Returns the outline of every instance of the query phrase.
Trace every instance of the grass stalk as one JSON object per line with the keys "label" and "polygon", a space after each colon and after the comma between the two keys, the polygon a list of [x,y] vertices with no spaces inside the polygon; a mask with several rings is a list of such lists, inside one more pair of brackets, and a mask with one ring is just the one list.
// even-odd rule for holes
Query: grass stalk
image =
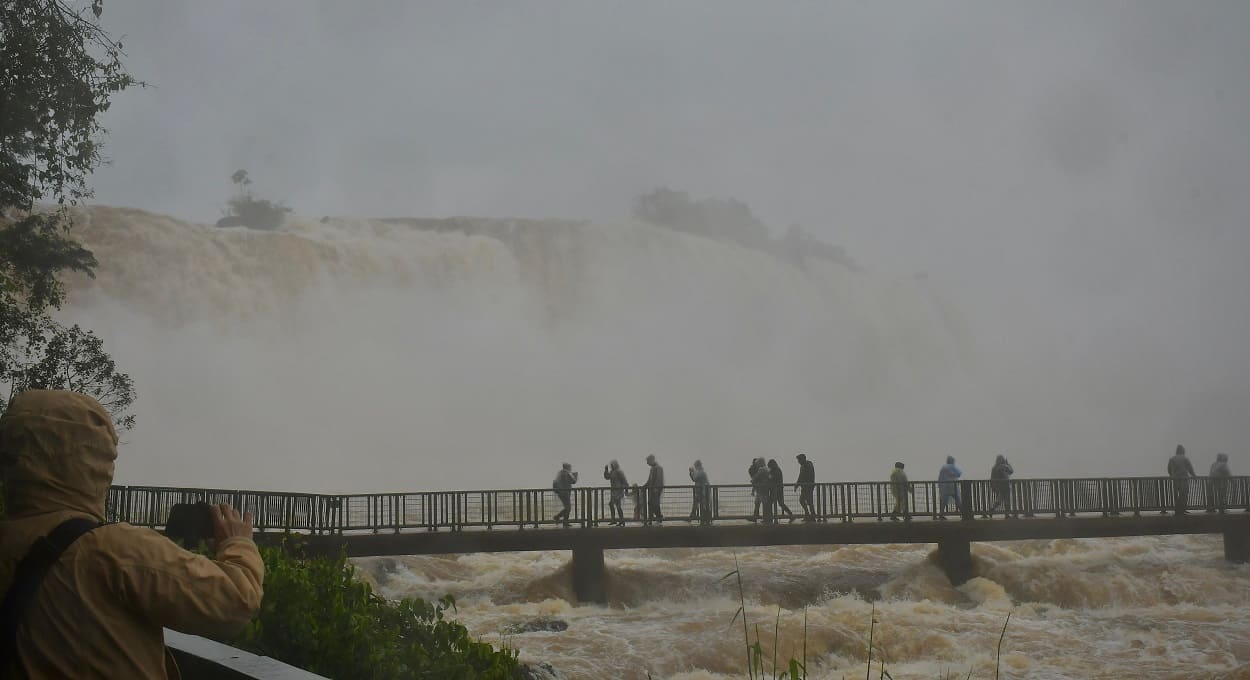
{"label": "grass stalk", "polygon": [[772,657],[772,670],[773,680],[776,680],[777,676],[777,655],[779,639],[779,624],[781,609],[779,604],[777,611],[775,622],[774,637],[774,647]]}
{"label": "grass stalk", "polygon": [[996,659],[995,680],[999,679],[1001,660],[1001,650],[1007,627],[1011,618],[1012,612],[1009,612],[1002,628],[998,642]]}
{"label": "grass stalk", "polygon": [[806,604],[804,610],[803,636],[802,653],[802,680],[807,680],[807,665],[808,661],[807,656],[808,617]]}
{"label": "grass stalk", "polygon": [[739,562],[735,551],[734,556],[735,570],[726,575],[721,578],[722,581],[727,578],[735,575],[740,602],[740,606],[735,613],[734,618],[731,622],[731,627],[738,617],[741,615],[744,638],[744,645],[746,652],[747,667],[749,680],[754,680],[754,671],[752,663],[752,655],[751,645],[749,637],[747,617],[745,609],[745,602]]}
{"label": "grass stalk", "polygon": [[867,659],[867,664],[865,680],[871,680],[871,668],[873,649],[873,638],[875,630],[875,625],[876,621],[875,614],[875,601],[872,605],[870,617],[870,632],[868,640]]}

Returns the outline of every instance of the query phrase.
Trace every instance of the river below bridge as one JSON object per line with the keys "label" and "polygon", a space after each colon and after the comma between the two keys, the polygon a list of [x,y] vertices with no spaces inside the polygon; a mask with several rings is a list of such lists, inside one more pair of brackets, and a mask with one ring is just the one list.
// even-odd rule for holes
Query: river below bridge
{"label": "river below bridge", "polygon": [[[607,552],[609,606],[574,606],[566,551],[357,559],[358,564],[386,596],[435,598],[450,593],[458,599],[458,618],[481,639],[518,648],[523,660],[548,662],[572,680],[632,679],[711,680],[746,677],[742,625],[733,619],[740,602],[734,579],[721,580],[739,559],[751,638],[758,636],[770,659],[779,616],[778,656],[802,658],[804,614],[807,620],[806,646],[811,678],[861,677],[871,614],[876,609],[874,643],[894,680],[958,677],[993,678],[997,640],[1010,611],[1011,617],[1003,643],[1002,678],[1039,679],[1134,678],[1143,679],[1250,678],[1250,566],[1225,563],[1220,536],[1171,536],[1088,540],[1075,539],[974,544],[979,577],[956,589],[931,560],[932,546],[866,545],[835,547],[631,550]],[[567,630],[518,631],[556,621],[567,623]]]}

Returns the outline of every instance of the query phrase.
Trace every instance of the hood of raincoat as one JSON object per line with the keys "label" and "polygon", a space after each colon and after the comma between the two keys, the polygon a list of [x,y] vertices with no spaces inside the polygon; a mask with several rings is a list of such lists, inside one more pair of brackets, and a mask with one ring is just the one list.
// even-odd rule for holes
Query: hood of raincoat
{"label": "hood of raincoat", "polygon": [[117,436],[110,415],[94,398],[83,394],[58,390],[30,390],[13,397],[0,421],[0,477],[3,481],[6,513],[11,519],[58,511],[72,511],[86,513],[101,521],[105,520],[105,500],[113,478],[117,447]]}
{"label": "hood of raincoat", "polygon": [[949,464],[954,464],[955,462],[955,457],[951,455],[948,455],[946,459],[946,463]]}

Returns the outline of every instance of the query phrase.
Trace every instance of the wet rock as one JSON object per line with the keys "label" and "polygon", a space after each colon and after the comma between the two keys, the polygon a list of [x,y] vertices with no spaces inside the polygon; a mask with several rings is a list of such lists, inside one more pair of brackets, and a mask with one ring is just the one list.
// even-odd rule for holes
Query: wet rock
{"label": "wet rock", "polygon": [[541,618],[509,625],[502,631],[506,634],[513,635],[532,632],[562,632],[568,629],[568,623],[559,619]]}
{"label": "wet rock", "polygon": [[522,663],[518,669],[517,674],[513,676],[517,680],[567,680],[565,675],[547,663]]}

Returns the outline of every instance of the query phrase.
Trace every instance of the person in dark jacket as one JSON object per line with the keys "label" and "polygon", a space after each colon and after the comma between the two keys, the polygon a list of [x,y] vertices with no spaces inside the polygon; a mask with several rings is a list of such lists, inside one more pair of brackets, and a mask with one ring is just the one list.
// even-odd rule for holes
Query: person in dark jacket
{"label": "person in dark jacket", "polygon": [[940,513],[936,519],[944,521],[948,501],[952,501],[955,512],[960,512],[962,507],[960,497],[959,480],[963,473],[956,464],[954,456],[947,456],[945,464],[940,468],[938,477],[940,500]]}
{"label": "person in dark jacket", "polygon": [[564,527],[569,527],[570,503],[571,487],[577,482],[578,473],[572,471],[572,465],[564,462],[553,483],[553,488],[562,505],[562,510],[555,515],[553,519],[557,522],[563,522]]}
{"label": "person in dark jacket", "polygon": [[664,487],[664,472],[653,454],[647,456],[646,461],[650,469],[645,488],[647,499],[647,521],[662,522],[664,518],[661,511],[661,499]]}
{"label": "person in dark jacket", "polygon": [[910,486],[908,478],[904,470],[904,463],[896,462],[890,477],[890,489],[895,499],[895,503],[890,517],[891,521],[898,521],[901,515],[906,522],[911,520],[909,509]]}
{"label": "person in dark jacket", "polygon": [[763,516],[765,525],[774,523],[774,504],[771,497],[772,483],[769,469],[761,457],[759,466],[752,466],[755,470],[751,479],[752,489],[755,496],[756,510],[757,515],[753,518],[753,522],[757,520],[759,509],[763,508]]}
{"label": "person in dark jacket", "polygon": [[1229,480],[1231,473],[1227,453],[1218,453],[1215,461],[1212,465],[1209,473],[1212,499],[1211,506],[1206,512],[1211,513],[1218,512],[1222,514],[1226,512],[1229,490]]}
{"label": "person in dark jacket", "polygon": [[1004,508],[1004,517],[1012,517],[1010,476],[1014,474],[1014,470],[1003,454],[999,454],[991,471],[991,491],[994,498],[994,502],[983,517],[988,519],[1000,505]]}
{"label": "person in dark jacket", "polygon": [[817,520],[813,500],[813,493],[815,482],[814,464],[802,453],[795,456],[800,468],[794,489],[800,493],[799,501],[804,513],[804,522],[813,522]]}
{"label": "person in dark jacket", "polygon": [[1182,445],[1178,445],[1175,453],[1169,460],[1167,468],[1168,475],[1172,478],[1174,489],[1175,506],[1174,510],[1176,515],[1187,515],[1189,488],[1189,478],[1197,476],[1191,462],[1186,455],[1186,451]]}
{"label": "person in dark jacket", "polygon": [[765,459],[761,457],[756,457],[752,462],[748,469],[748,480],[752,485],[752,494],[754,497],[754,507],[751,522],[758,522],[761,514],[761,508],[766,507],[767,491],[761,491],[761,487],[756,481],[756,477],[761,469],[767,471]]}
{"label": "person in dark jacket", "polygon": [[610,490],[609,509],[612,519],[611,525],[620,526],[625,525],[622,501],[625,491],[629,486],[623,471],[616,460],[612,460],[604,469],[603,475],[605,480],[609,480]]}
{"label": "person in dark jacket", "polygon": [[778,508],[777,512],[783,512],[787,515],[790,522],[795,521],[795,515],[788,506],[784,503],[784,473],[775,459],[769,459],[767,465],[769,472],[770,488],[769,486],[770,499]]}
{"label": "person in dark jacket", "polygon": [[703,467],[701,460],[696,460],[689,470],[690,477],[694,485],[693,490],[693,506],[690,518],[692,521],[696,519],[703,525],[711,524],[711,494],[709,478]]}

